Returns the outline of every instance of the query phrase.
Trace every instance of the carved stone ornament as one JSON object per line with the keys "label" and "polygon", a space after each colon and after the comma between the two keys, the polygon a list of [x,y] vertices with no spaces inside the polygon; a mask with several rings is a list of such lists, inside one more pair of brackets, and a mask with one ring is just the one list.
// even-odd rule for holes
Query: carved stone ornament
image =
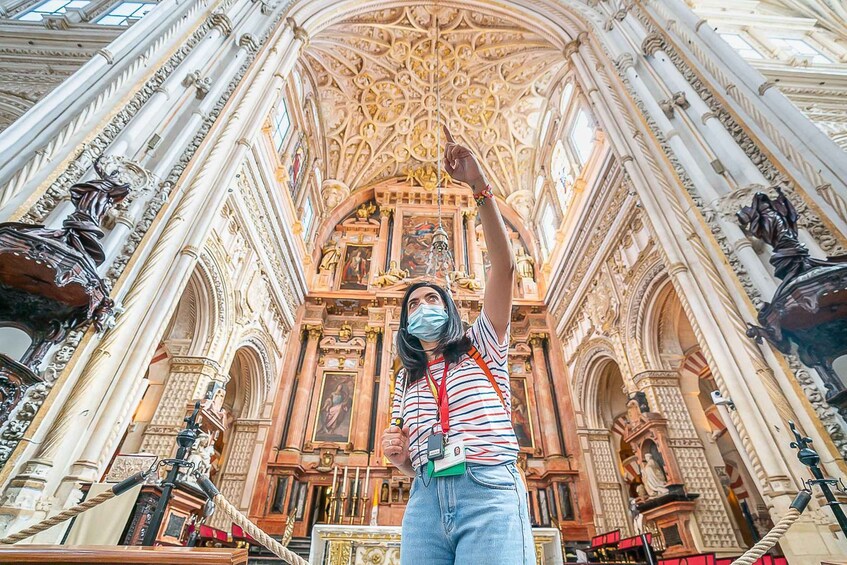
{"label": "carved stone ornament", "polygon": [[421,6],[391,7],[363,13],[329,27],[311,39],[303,54],[318,90],[327,133],[327,178],[336,179],[355,189],[366,179],[376,181],[415,172],[416,184],[428,188],[443,147],[439,150],[436,118],[438,108],[435,84],[440,86],[441,112],[458,141],[473,139],[478,153],[498,152],[498,165],[484,164],[493,186],[504,192],[533,185],[534,144],[542,121],[531,118],[542,112],[547,102],[544,94],[568,63],[562,56],[564,45],[556,45],[544,36],[526,30],[515,22],[470,8]]}

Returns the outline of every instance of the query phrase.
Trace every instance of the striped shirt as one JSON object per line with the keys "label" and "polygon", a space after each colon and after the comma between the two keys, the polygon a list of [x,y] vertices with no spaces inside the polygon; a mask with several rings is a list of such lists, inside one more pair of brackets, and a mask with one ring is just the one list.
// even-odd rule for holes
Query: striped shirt
{"label": "striped shirt", "polygon": [[[502,393],[506,406],[506,411],[485,373],[473,359],[466,355],[448,368],[446,385],[449,409],[450,438],[460,436],[465,444],[467,462],[492,465],[515,461],[519,448],[511,422],[511,402],[508,369],[509,328],[503,343],[499,343],[492,325],[484,310],[468,330],[467,335],[486,363]],[[410,458],[415,469],[427,463],[426,444],[436,422],[437,404],[426,378],[421,378],[406,389],[406,373],[402,370],[398,372],[392,408],[392,419],[401,415],[410,428]],[[437,387],[444,373],[444,359],[440,358],[430,362],[428,370]]]}

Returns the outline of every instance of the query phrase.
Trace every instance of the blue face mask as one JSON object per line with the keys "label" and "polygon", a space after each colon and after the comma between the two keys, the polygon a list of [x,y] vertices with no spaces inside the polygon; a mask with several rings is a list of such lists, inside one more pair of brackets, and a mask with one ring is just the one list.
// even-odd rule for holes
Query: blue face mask
{"label": "blue face mask", "polygon": [[436,341],[443,336],[448,318],[446,310],[441,305],[434,305],[424,304],[420,306],[409,316],[407,328],[408,333],[422,340],[430,342]]}

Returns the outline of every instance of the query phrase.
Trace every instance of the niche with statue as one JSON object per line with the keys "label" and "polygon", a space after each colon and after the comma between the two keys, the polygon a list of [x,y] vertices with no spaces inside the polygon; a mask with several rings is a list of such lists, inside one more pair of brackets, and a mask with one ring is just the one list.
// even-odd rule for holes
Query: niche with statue
{"label": "niche with statue", "polygon": [[668,422],[660,413],[651,412],[643,393],[628,400],[625,430],[622,440],[632,449],[633,466],[638,476],[634,505],[644,522],[654,522],[664,540],[666,548],[664,555],[670,557],[694,553],[696,548],[689,526],[696,502],[700,494],[687,492],[679,466],[668,440]]}

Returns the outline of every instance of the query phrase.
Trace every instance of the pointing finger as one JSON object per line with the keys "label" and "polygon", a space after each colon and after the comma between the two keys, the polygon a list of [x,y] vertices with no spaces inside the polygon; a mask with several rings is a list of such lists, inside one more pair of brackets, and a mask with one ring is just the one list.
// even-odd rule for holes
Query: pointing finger
{"label": "pointing finger", "polygon": [[455,141],[450,131],[445,124],[444,126],[443,124],[443,130],[445,134],[447,142],[450,143],[455,143]]}

